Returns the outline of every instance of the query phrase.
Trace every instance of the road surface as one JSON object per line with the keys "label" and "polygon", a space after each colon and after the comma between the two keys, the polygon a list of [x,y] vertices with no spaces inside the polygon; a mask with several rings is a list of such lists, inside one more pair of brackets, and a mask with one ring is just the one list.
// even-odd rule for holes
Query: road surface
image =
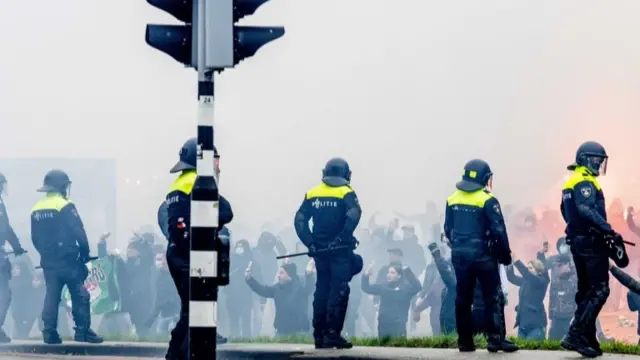
{"label": "road surface", "polygon": [[[217,359],[233,360],[238,359],[261,359],[266,360],[287,359],[398,359],[419,360],[423,359],[436,360],[482,360],[486,359],[515,360],[563,360],[582,359],[579,354],[570,352],[540,351],[521,351],[511,354],[490,355],[486,350],[479,350],[474,353],[460,353],[455,350],[445,349],[391,348],[365,347],[358,347],[348,350],[316,350],[309,345],[273,344],[227,344],[219,347]],[[121,354],[122,357],[102,355],[94,356],[36,355],[28,354],[0,354],[0,360],[24,360],[28,359],[37,360],[49,359],[66,360],[123,360],[162,359],[162,347],[157,343],[158,353],[153,357],[132,357]],[[598,359],[607,360],[640,360],[640,356],[631,355],[606,354]],[[155,345],[146,345],[147,348]]]}

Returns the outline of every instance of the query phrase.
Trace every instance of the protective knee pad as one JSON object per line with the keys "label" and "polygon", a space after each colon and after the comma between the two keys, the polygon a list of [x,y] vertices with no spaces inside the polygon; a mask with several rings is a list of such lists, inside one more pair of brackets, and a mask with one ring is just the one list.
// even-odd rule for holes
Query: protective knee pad
{"label": "protective knee pad", "polygon": [[605,303],[607,299],[610,294],[610,290],[609,286],[607,282],[600,282],[595,288],[595,296],[598,301],[598,303],[603,304]]}
{"label": "protective knee pad", "polygon": [[83,306],[90,306],[90,294],[87,292],[89,291],[83,290],[85,291],[80,291],[78,295]]}
{"label": "protective knee pad", "polygon": [[339,286],[339,290],[338,295],[339,293],[339,298],[338,300],[339,304],[347,304],[350,293],[350,289],[349,284],[348,282],[341,282]]}

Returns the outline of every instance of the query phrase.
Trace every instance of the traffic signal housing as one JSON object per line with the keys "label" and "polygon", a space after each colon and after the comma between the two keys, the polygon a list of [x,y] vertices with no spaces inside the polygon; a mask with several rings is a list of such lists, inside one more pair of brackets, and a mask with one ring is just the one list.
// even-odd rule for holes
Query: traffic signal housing
{"label": "traffic signal housing", "polygon": [[234,24],[241,19],[255,13],[257,9],[270,0],[219,0],[207,5],[207,62],[207,67],[216,69],[231,68],[248,58],[254,56],[259,49],[268,43],[282,37],[286,30],[282,27],[239,26]]}
{"label": "traffic signal housing", "polygon": [[[199,66],[197,52],[199,45],[204,47],[204,69],[222,70],[226,68],[232,68],[243,60],[255,55],[260,48],[272,41],[282,37],[285,33],[284,27],[241,26],[235,24],[241,19],[255,13],[257,9],[270,0],[209,0],[204,3],[204,14],[198,14],[198,2],[203,0],[146,0],[149,4],[170,14],[185,24],[181,25],[155,24],[148,24],[146,28],[145,39],[148,45],[168,55],[185,66],[197,68]],[[204,21],[204,39],[198,38],[198,21]],[[198,44],[200,40],[205,44]]]}
{"label": "traffic signal housing", "polygon": [[146,25],[145,38],[146,43],[152,47],[170,56],[177,61],[188,67],[194,66],[195,62],[194,46],[197,42],[197,26],[196,22],[197,16],[194,0],[146,0],[149,4],[166,12],[185,24],[183,25],[151,24]]}
{"label": "traffic signal housing", "polygon": [[233,20],[234,24],[234,65],[247,58],[254,56],[260,48],[270,42],[282,37],[285,33],[284,27],[267,27],[245,26],[235,26],[235,23],[247,16],[253,15],[259,7],[270,0],[234,0]]}

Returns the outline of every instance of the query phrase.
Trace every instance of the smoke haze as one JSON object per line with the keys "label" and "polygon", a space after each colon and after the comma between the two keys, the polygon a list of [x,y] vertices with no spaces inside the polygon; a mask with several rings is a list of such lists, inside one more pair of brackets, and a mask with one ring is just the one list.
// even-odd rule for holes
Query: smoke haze
{"label": "smoke haze", "polygon": [[[640,194],[634,190],[640,90],[639,1],[466,0],[462,1],[390,0],[272,0],[246,23],[285,26],[287,34],[233,70],[227,70],[216,79],[216,142],[222,156],[221,192],[232,201],[236,215],[232,228],[242,235],[254,237],[267,220],[289,226],[305,191],[317,182],[326,159],[340,155],[352,164],[353,183],[367,216],[377,210],[423,211],[429,199],[442,206],[466,161],[477,156],[490,162],[495,173],[494,191],[504,204],[558,206],[564,167],[572,161],[575,149],[583,140],[600,140],[610,152],[610,178],[603,180],[608,196],[623,195],[636,200]],[[141,0],[80,1],[74,0],[0,0],[0,123],[0,157],[113,158],[117,161],[118,208],[118,234],[125,236],[144,223],[155,224],[156,210],[173,178],[168,173],[184,140],[195,134],[196,74],[144,43],[144,28],[147,22],[174,22],[166,15]],[[13,189],[22,185],[16,177],[8,179]],[[8,209],[13,220],[28,217]]]}

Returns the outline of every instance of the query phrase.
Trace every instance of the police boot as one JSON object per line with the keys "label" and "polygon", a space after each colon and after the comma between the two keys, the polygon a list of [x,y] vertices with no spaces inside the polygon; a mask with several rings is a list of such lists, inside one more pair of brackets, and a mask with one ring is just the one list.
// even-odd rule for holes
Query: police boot
{"label": "police boot", "polygon": [[56,330],[44,330],[43,333],[43,342],[46,344],[62,344],[62,340]]}
{"label": "police boot", "polygon": [[6,344],[11,342],[11,338],[6,334],[2,328],[0,328],[0,344]]}
{"label": "police boot", "polygon": [[322,341],[322,348],[328,349],[330,348],[345,349],[349,349],[353,347],[353,344],[349,342],[345,339],[339,334],[333,330],[330,330],[324,337]]}
{"label": "police boot", "polygon": [[89,329],[76,328],[74,339],[76,342],[80,342],[98,344],[104,342],[103,338],[97,335],[93,330]]}
{"label": "police boot", "polygon": [[596,356],[602,356],[603,354],[600,344],[597,338],[596,334],[592,334],[594,335],[588,337],[588,344],[591,348],[595,350],[595,351],[598,355]]}
{"label": "police boot", "polygon": [[323,345],[324,336],[324,332],[319,330],[314,330],[313,333],[315,349],[320,349],[324,348]]}
{"label": "police boot", "polygon": [[459,337],[458,340],[458,350],[461,352],[472,352],[476,351],[476,347],[473,338],[463,338]]}
{"label": "police boot", "polygon": [[225,344],[229,341],[228,340],[227,338],[223,336],[218,333],[216,333],[216,344],[223,345],[221,344]]}
{"label": "police boot", "polygon": [[599,356],[598,352],[590,346],[588,341],[585,337],[575,333],[570,330],[568,334],[565,336],[561,342],[561,346],[567,350],[576,351],[580,354],[585,357],[592,358]]}
{"label": "police boot", "polygon": [[487,346],[487,350],[492,353],[497,353],[495,352],[502,351],[508,353],[519,351],[519,347],[515,344],[507,339],[502,339],[498,336],[490,336],[488,340]]}

